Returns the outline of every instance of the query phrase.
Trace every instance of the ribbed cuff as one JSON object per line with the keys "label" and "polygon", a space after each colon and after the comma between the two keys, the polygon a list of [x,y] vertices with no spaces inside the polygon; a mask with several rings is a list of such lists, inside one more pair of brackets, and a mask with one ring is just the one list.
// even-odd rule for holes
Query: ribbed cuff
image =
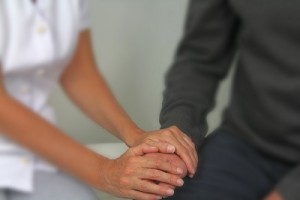
{"label": "ribbed cuff", "polygon": [[194,116],[195,115],[192,110],[187,107],[181,106],[182,107],[177,107],[170,110],[169,109],[167,113],[161,114],[160,118],[161,128],[166,128],[172,126],[177,126],[180,130],[186,134],[192,139],[195,144],[197,149],[199,148],[199,147],[202,143],[207,132],[207,124],[205,121],[201,122],[197,122],[197,121]]}

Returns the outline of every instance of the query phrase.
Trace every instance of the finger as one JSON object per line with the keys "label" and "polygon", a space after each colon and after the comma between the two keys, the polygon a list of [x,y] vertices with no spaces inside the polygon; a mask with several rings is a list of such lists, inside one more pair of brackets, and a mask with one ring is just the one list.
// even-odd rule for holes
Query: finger
{"label": "finger", "polygon": [[173,191],[176,187],[172,185],[165,183],[158,183],[158,185],[168,188],[173,189]]}
{"label": "finger", "polygon": [[[170,144],[172,144],[175,148],[175,150],[176,154],[180,156],[181,158],[185,163],[187,167],[189,174],[192,175],[195,173],[197,163],[195,158],[194,157],[194,153],[190,153],[192,152],[192,148],[190,148],[188,144],[184,140],[182,136],[184,134],[180,132],[180,130],[174,127],[172,127],[161,131],[159,135],[161,137],[157,138],[153,139],[154,138],[149,139],[149,138],[144,141],[145,142],[150,145],[153,146],[157,145],[158,143],[162,142],[161,144],[164,142]],[[182,142],[179,141],[181,140]]]}
{"label": "finger", "polygon": [[129,194],[128,198],[132,199],[141,200],[158,200],[162,199],[162,196],[157,195],[153,194],[146,193],[134,190],[131,190],[129,193]]}
{"label": "finger", "polygon": [[191,157],[193,165],[193,171],[189,170],[190,174],[190,176],[193,176],[194,172],[195,173],[198,161],[197,160],[197,154],[195,148],[195,146],[191,140],[186,134],[182,132],[175,126],[171,127],[171,130],[174,131],[174,134],[179,143],[180,143],[185,147],[187,151],[189,156]]}
{"label": "finger", "polygon": [[[165,183],[156,183],[161,186],[162,186],[175,190],[176,187]],[[163,198],[167,198],[167,196],[163,196]]]}
{"label": "finger", "polygon": [[196,160],[196,170],[198,165],[199,160],[198,153],[195,145],[193,142],[193,150],[194,148],[193,154]]}
{"label": "finger", "polygon": [[192,143],[189,143],[187,139],[184,139],[188,137],[184,135],[183,138],[183,140],[181,140],[182,142],[188,150],[189,154],[190,155],[193,162],[194,170],[195,172],[197,165],[197,159],[195,147]]}
{"label": "finger", "polygon": [[196,161],[196,165],[198,163],[198,159],[197,148],[196,150],[195,145],[191,139],[191,138],[185,135],[184,134],[184,138],[189,145],[190,145],[193,150],[193,154]]}
{"label": "finger", "polygon": [[174,193],[174,189],[156,184],[152,181],[147,180],[143,180],[140,184],[136,185],[136,187],[138,191],[152,194],[160,196],[172,196]]}
{"label": "finger", "polygon": [[195,146],[191,138],[186,134],[179,129],[175,126],[173,126],[172,125],[171,130],[175,132],[175,136],[176,134],[178,138],[178,135],[184,139],[191,148],[195,149]]}
{"label": "finger", "polygon": [[153,146],[143,143],[144,144],[141,144],[137,146],[130,148],[129,150],[133,155],[137,156],[141,156],[148,153],[154,153],[159,152],[159,149],[157,147]]}
{"label": "finger", "polygon": [[159,152],[164,153],[174,153],[176,149],[175,150],[175,146],[170,143],[162,141],[150,139],[149,139],[144,142],[150,146],[153,146],[158,148],[159,150]]}
{"label": "finger", "polygon": [[162,171],[168,172],[168,173],[181,175],[183,173],[183,169],[180,168],[175,165],[168,160],[166,159],[159,159],[151,157],[154,155],[150,154],[147,154],[146,153],[144,162],[143,167],[147,168],[158,169]]}
{"label": "finger", "polygon": [[176,147],[176,153],[185,163],[187,167],[188,171],[191,177],[192,176],[195,174],[196,168],[196,160],[194,160],[192,150],[190,150],[186,143],[182,142],[182,140],[178,140],[177,138],[177,143],[181,144],[177,146]]}
{"label": "finger", "polygon": [[141,176],[140,178],[142,179],[146,179],[154,181],[162,182],[165,183],[178,187],[182,186],[184,183],[184,182],[179,176],[172,174],[168,173],[155,169],[148,169],[143,171],[144,172]]}
{"label": "finger", "polygon": [[193,161],[194,167],[194,171],[196,170],[197,162],[197,155],[194,143],[192,141],[186,134],[181,131],[175,126],[174,126],[170,128],[172,129],[170,130],[174,131],[174,134],[180,143],[185,146],[185,147],[190,153],[190,155]]}

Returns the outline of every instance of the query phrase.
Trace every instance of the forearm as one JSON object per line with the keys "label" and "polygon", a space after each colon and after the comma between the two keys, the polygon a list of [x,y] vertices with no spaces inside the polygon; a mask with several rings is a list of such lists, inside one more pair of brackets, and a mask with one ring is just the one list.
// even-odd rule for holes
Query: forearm
{"label": "forearm", "polygon": [[237,19],[232,12],[230,8],[226,6],[224,2],[215,0],[205,1],[191,0],[189,6],[184,34],[178,47],[174,62],[167,74],[166,79],[166,89],[164,93],[164,99],[160,118],[160,122],[163,128],[175,125],[192,138],[195,144],[199,145],[205,134],[207,129],[206,120],[206,114],[213,108],[216,90],[221,79],[226,75],[235,53],[235,45],[237,26]]}
{"label": "forearm", "polygon": [[127,114],[121,107],[112,94],[98,70],[94,69],[94,71],[83,75],[81,73],[81,77],[74,78],[75,81],[64,82],[63,85],[64,89],[72,101],[85,113],[94,121],[130,146],[134,142],[130,140],[136,137],[136,135],[142,132],[130,118]]}
{"label": "forearm", "polygon": [[89,33],[89,31],[81,32],[79,43],[73,59],[61,77],[61,84],[65,91],[73,102],[79,106],[81,110],[85,112],[90,118],[107,130],[125,142],[129,147],[134,142],[131,140],[137,137],[134,137],[142,132],[134,123],[121,107],[113,96],[104,79],[98,69],[93,55]]}
{"label": "forearm", "polygon": [[100,174],[100,167],[106,159],[84,147],[67,136],[43,119],[7,95],[0,95],[0,129],[2,133],[21,145],[36,153],[70,173],[76,176],[82,180],[95,187],[99,186],[99,178],[95,175]]}

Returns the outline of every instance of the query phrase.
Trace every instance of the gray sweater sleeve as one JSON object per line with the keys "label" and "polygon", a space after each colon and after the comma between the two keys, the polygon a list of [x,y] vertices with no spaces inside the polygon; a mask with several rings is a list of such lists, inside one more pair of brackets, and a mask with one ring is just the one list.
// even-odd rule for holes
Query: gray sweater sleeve
{"label": "gray sweater sleeve", "polygon": [[293,200],[300,199],[300,165],[298,165],[298,166],[289,172],[277,185],[275,189],[276,190],[281,194],[284,200]]}
{"label": "gray sweater sleeve", "polygon": [[160,118],[161,127],[163,128],[175,125],[192,138],[197,147],[200,145],[207,131],[206,117],[207,113],[214,105],[214,97],[219,82],[226,74],[234,56],[236,44],[236,38],[238,27],[238,20],[230,8],[227,4],[227,0],[191,0],[189,6],[184,34],[176,53],[175,60],[168,72],[166,78],[166,86]]}

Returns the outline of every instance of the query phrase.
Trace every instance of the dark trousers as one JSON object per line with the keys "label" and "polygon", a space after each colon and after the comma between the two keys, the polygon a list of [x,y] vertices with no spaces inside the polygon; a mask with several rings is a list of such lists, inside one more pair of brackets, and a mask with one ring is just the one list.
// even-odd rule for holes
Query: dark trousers
{"label": "dark trousers", "polygon": [[208,136],[198,153],[199,153],[199,163],[196,175],[191,179],[187,178],[183,187],[175,190],[174,196],[168,199],[185,200],[262,200],[265,195],[270,192],[283,175],[284,176],[290,169],[290,167],[265,155],[263,155],[250,145],[241,139],[228,133],[219,130]]}

